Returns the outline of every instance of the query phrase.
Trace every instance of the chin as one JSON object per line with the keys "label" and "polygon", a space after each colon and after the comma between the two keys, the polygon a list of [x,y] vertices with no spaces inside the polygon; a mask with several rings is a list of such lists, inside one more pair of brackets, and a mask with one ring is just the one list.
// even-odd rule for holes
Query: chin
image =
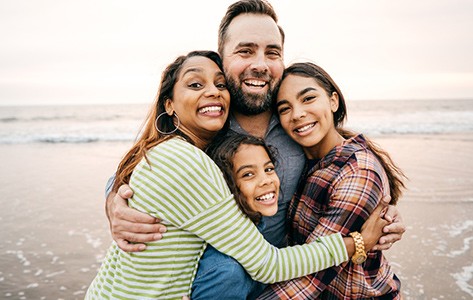
{"label": "chin", "polygon": [[261,212],[261,215],[266,217],[270,217],[275,215],[277,212],[278,208],[276,206],[275,208],[267,209]]}
{"label": "chin", "polygon": [[207,131],[216,133],[218,132],[224,127],[225,123],[223,122],[224,123],[217,124],[213,124],[206,126],[205,127],[205,128]]}

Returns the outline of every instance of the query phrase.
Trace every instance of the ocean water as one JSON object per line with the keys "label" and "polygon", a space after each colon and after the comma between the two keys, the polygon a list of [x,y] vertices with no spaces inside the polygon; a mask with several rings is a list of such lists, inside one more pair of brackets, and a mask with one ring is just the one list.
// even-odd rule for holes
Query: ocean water
{"label": "ocean water", "polygon": [[[0,215],[0,299],[83,299],[88,286],[93,279],[111,241],[107,222],[104,213],[104,198],[103,193],[105,182],[114,171],[122,155],[136,136],[147,113],[149,104],[129,105],[0,107],[0,204],[2,208]],[[398,162],[409,177],[408,190],[399,206],[408,229],[401,241],[386,253],[403,285],[404,299],[473,299],[473,191],[472,179],[473,161],[470,157],[473,149],[473,100],[437,101],[349,101],[348,127],[373,136],[381,136],[382,145],[394,150]],[[452,138],[443,139],[431,138],[420,139],[409,134],[452,134]],[[469,137],[458,139],[462,133],[469,133]]]}
{"label": "ocean water", "polygon": [[[0,107],[0,144],[37,143],[83,143],[132,141],[137,135],[149,108],[149,104],[128,105],[58,106],[6,106]],[[433,134],[473,132],[473,98],[472,100],[376,101],[352,101],[348,103],[348,118],[347,127],[371,136],[393,134]]]}

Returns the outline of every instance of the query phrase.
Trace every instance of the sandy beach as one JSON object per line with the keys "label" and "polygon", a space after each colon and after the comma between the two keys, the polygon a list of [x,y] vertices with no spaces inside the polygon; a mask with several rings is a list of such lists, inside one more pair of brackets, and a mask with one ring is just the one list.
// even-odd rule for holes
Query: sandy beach
{"label": "sandy beach", "polygon": [[[113,172],[121,156],[131,143],[55,144],[0,144],[1,179],[0,192],[2,209],[0,213],[0,222],[2,229],[0,235],[0,299],[82,299],[89,283],[95,275],[101,259],[110,243],[108,224],[105,217],[103,188],[106,181]],[[409,177],[408,190],[399,205],[408,229],[402,242],[397,243],[387,254],[402,282],[402,291],[405,299],[473,299],[473,178],[473,134],[449,134],[445,135],[397,135],[374,137],[376,141],[388,150]]]}

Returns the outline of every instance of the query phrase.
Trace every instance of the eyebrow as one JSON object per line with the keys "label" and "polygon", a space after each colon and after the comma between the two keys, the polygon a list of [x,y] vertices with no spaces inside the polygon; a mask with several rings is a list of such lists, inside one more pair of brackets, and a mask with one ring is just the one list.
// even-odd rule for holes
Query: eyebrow
{"label": "eyebrow", "polygon": [[313,91],[317,91],[317,89],[312,87],[308,87],[304,89],[297,93],[296,97],[298,98],[305,94],[306,93],[313,90]]}
{"label": "eyebrow", "polygon": [[[237,169],[236,173],[238,174],[241,171],[246,168],[255,168],[255,165],[245,165],[241,166],[241,167]],[[274,163],[270,160],[263,165],[266,166],[269,164],[273,164]]]}
{"label": "eyebrow", "polygon": [[[317,89],[312,87],[309,87],[305,88],[296,94],[296,98],[298,98],[305,94],[306,93],[313,90],[313,91],[317,91]],[[279,101],[277,101],[276,106],[278,107],[284,104],[289,103],[289,101],[285,99]]]}
{"label": "eyebrow", "polygon": [[[258,45],[256,43],[252,42],[241,42],[235,47],[238,48],[245,47],[258,48]],[[280,45],[276,44],[269,44],[271,45],[267,45],[266,48],[275,49],[282,51],[282,47]]]}
{"label": "eyebrow", "polygon": [[201,68],[190,68],[188,69],[183,73],[181,77],[183,77],[188,73],[193,72],[202,73],[203,71],[203,69]]}
{"label": "eyebrow", "polygon": [[[201,68],[190,68],[188,69],[183,73],[181,77],[183,77],[188,73],[194,72],[199,73],[203,73],[203,69]],[[224,73],[222,71],[218,70],[215,74],[217,76],[221,76],[225,77]]]}

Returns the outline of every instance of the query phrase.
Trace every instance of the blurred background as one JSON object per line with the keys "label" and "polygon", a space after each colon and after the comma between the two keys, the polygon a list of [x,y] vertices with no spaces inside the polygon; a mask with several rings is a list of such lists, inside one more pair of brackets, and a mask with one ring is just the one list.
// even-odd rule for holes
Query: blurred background
{"label": "blurred background", "polygon": [[[131,146],[157,90],[162,70],[177,56],[196,49],[216,50],[218,25],[231,1],[142,1],[0,0],[0,196],[0,267],[0,299],[82,299],[111,241],[104,209],[104,187],[126,150]],[[312,61],[324,67],[341,87],[348,102],[348,126],[371,137],[388,151],[409,177],[408,189],[398,205],[408,229],[402,240],[386,253],[402,283],[404,299],[473,299],[473,291],[473,132],[473,2],[469,0],[406,1],[369,0],[351,1],[275,1],[270,1],[279,15],[279,23],[286,32],[285,65],[298,61]]]}

